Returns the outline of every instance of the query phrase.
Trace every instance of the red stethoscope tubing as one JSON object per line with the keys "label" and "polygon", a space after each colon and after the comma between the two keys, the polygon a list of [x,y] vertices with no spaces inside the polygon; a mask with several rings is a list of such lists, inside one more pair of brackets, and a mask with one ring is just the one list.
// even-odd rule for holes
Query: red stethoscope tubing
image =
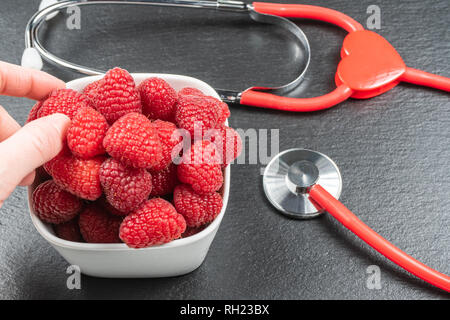
{"label": "red stethoscope tubing", "polygon": [[259,2],[253,2],[252,4],[255,11],[260,13],[267,14],[289,18],[299,18],[319,20],[336,25],[349,32],[352,32],[360,30],[364,30],[364,27],[357,21],[341,12],[331,9],[318,6],[295,4],[283,4]]}
{"label": "red stethoscope tubing", "polygon": [[381,236],[365,224],[355,215],[339,201],[327,192],[324,188],[319,185],[314,185],[310,190],[309,195],[312,200],[320,207],[324,209],[329,213],[347,228],[373,248],[390,260],[414,275],[427,282],[450,293],[450,277],[435,270],[429,267],[415,259],[399,249]]}
{"label": "red stethoscope tubing", "polygon": [[445,91],[450,92],[450,78],[448,78],[423,71],[408,67],[407,66],[406,72],[402,75],[401,79],[402,81],[422,86],[426,86]]}
{"label": "red stethoscope tubing", "polygon": [[[450,277],[427,266],[403,252],[370,228],[340,202],[319,185],[315,185],[311,189],[309,194],[311,199],[364,241],[380,253],[401,267],[427,282],[450,293]],[[282,97],[267,93],[250,89],[241,93],[241,104],[258,107],[289,111],[302,112],[316,111],[329,108],[349,98],[355,92],[345,84],[341,84],[333,91],[323,96],[311,98],[296,98]],[[256,12],[290,18],[302,18],[319,20],[337,25],[349,32],[364,30],[363,26],[350,17],[338,11],[322,7],[307,5],[266,3],[254,2],[253,7]],[[435,88],[446,91],[450,91],[450,79],[407,67],[400,80],[411,83]]]}
{"label": "red stethoscope tubing", "polygon": [[[322,96],[311,98],[294,98],[282,97],[268,93],[251,89],[245,91],[241,94],[240,103],[244,105],[288,111],[299,112],[308,112],[322,110],[332,107],[339,103],[344,101],[350,97],[354,92],[349,87],[340,85],[335,90],[328,94]],[[361,31],[365,28],[354,19],[338,11],[331,9],[318,6],[295,4],[279,4],[275,3],[253,2],[253,9],[258,13],[274,15],[289,18],[299,18],[319,20],[333,24],[338,26],[349,32]],[[446,91],[450,91],[450,78],[447,78],[411,68],[408,68],[399,80],[419,85],[426,86]]]}
{"label": "red stethoscope tubing", "polygon": [[258,107],[274,109],[286,111],[307,112],[317,111],[326,109],[346,100],[354,93],[347,85],[339,85],[336,89],[329,93],[319,97],[307,98],[294,98],[278,96],[273,94],[251,90],[248,90],[242,93],[241,100],[241,104]]}

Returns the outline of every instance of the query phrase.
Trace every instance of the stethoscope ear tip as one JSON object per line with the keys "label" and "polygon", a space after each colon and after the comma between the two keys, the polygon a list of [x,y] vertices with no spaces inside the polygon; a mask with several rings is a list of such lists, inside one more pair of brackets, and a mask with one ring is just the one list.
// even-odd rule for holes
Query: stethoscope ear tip
{"label": "stethoscope ear tip", "polygon": [[26,48],[23,53],[21,62],[21,66],[28,68],[39,70],[43,69],[43,62],[41,57],[38,51],[34,48]]}
{"label": "stethoscope ear tip", "polygon": [[[40,11],[56,3],[58,3],[58,0],[41,0],[41,2],[39,6],[39,11]],[[46,16],[45,20],[48,21],[53,18],[58,14],[58,11],[51,13]]]}

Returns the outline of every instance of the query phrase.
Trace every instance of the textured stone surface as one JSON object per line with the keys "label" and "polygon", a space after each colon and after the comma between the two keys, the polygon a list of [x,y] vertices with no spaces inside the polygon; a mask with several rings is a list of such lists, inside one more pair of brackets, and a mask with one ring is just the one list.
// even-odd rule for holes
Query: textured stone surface
{"label": "textured stone surface", "polygon": [[[259,165],[239,165],[232,168],[231,194],[226,215],[204,264],[192,274],[170,279],[113,280],[82,277],[82,290],[66,290],[67,262],[38,235],[29,218],[24,187],[17,189],[0,210],[0,298],[182,298],[275,298],[298,299],[324,298],[347,299],[441,299],[449,297],[409,275],[373,251],[328,216],[312,221],[290,221],[275,212],[263,195]],[[449,94],[403,84],[383,95],[366,101],[351,100],[327,111],[311,114],[295,114],[232,106],[230,125],[237,128],[280,128],[280,150],[296,147],[305,147],[324,152],[336,161],[342,172],[344,186],[341,200],[370,226],[407,252],[440,271],[450,274],[450,161],[450,109]],[[295,76],[295,48],[284,33],[278,29],[253,23],[243,15],[202,11],[152,8],[148,10],[104,7],[82,9],[81,30],[67,30],[62,14],[51,21],[53,29],[41,36],[51,51],[76,62],[102,68],[119,65],[133,71],[185,74],[199,78],[218,88],[242,89],[250,85],[268,85],[286,82]],[[381,7],[381,33],[396,47],[408,65],[449,76],[450,36],[448,29],[450,10],[448,1],[380,1],[375,2]],[[322,94],[333,88],[333,77],[344,32],[327,24],[300,22],[311,43],[313,58],[306,82],[298,95],[313,96]],[[1,2],[0,25],[0,59],[19,64],[23,48],[23,29],[40,2],[5,0]],[[343,11],[364,24],[368,16],[366,9],[373,1],[316,0],[304,2],[329,7]],[[20,123],[24,123],[33,102],[23,99],[0,97],[0,102]],[[381,268],[382,290],[366,290],[366,268],[374,263]],[[67,81],[80,76],[48,66],[46,70]]]}

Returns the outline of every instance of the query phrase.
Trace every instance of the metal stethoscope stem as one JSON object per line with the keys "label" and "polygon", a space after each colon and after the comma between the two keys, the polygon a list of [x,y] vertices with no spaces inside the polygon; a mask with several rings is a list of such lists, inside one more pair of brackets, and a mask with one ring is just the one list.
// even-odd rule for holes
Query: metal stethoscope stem
{"label": "metal stethoscope stem", "polygon": [[48,16],[64,9],[76,6],[83,6],[106,5],[127,6],[134,5],[151,7],[152,6],[175,7],[180,7],[196,9],[210,9],[226,11],[240,12],[249,15],[254,21],[264,23],[276,25],[283,28],[291,34],[297,43],[303,53],[302,58],[298,63],[299,72],[297,77],[287,84],[277,87],[252,87],[247,89],[242,92],[224,89],[216,89],[222,100],[229,103],[239,103],[243,92],[255,90],[281,95],[289,92],[296,88],[303,80],[305,74],[310,62],[310,46],[307,38],[301,29],[294,23],[283,17],[260,13],[254,10],[253,5],[238,1],[221,0],[215,1],[166,0],[138,1],[108,1],[94,0],[86,2],[82,2],[77,0],[70,0],[56,3],[48,7],[41,10],[31,17],[26,27],[25,36],[25,44],[26,50],[32,49],[37,51],[38,55],[51,64],[76,72],[88,75],[94,75],[103,74],[107,71],[79,65],[60,58],[47,50],[41,43],[38,36],[40,27]]}
{"label": "metal stethoscope stem", "polygon": [[242,2],[236,1],[223,1],[225,0],[213,1],[169,0],[137,1],[104,1],[100,0],[83,2],[76,0],[70,0],[56,3],[40,11],[33,15],[27,24],[25,32],[25,48],[35,48],[45,60],[55,65],[80,73],[88,75],[95,75],[104,74],[105,71],[93,68],[83,66],[69,62],[54,55],[45,49],[39,40],[38,34],[40,26],[45,20],[47,16],[64,9],[76,6],[110,5],[123,6],[137,5],[140,6],[158,6],[179,7],[203,9],[208,9],[229,10],[241,12],[248,12],[249,7]]}

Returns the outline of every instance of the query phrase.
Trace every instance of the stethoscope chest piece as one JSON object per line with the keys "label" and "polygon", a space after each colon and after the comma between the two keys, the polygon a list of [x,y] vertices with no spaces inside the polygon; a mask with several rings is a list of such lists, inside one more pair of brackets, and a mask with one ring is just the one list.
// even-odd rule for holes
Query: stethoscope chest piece
{"label": "stethoscope chest piece", "polygon": [[333,196],[338,199],[341,193],[342,187],[342,180],[340,172],[338,168],[334,162],[324,154],[314,151],[305,149],[295,148],[280,153],[272,159],[266,168],[263,177],[263,185],[266,196],[273,206],[283,214],[292,218],[303,219],[313,218],[320,215],[324,212],[309,199],[308,191],[314,184],[319,184]]}

